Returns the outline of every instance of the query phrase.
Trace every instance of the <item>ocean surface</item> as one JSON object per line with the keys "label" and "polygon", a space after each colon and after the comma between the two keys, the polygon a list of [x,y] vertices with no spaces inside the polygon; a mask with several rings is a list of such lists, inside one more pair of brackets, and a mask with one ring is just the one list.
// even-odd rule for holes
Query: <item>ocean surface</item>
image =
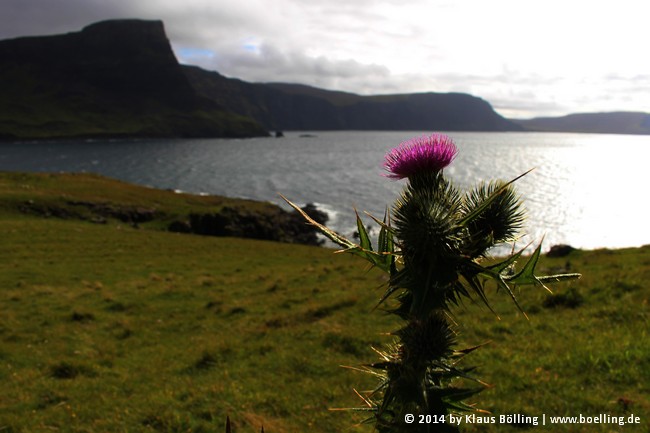
{"label": "ocean surface", "polygon": [[[400,193],[405,181],[392,181],[383,176],[382,162],[386,152],[403,140],[423,134],[419,132],[370,132],[338,131],[334,132],[287,132],[283,138],[230,139],[112,140],[0,143],[0,171],[56,172],[93,172],[145,186],[195,193],[222,195],[268,201],[287,207],[278,194],[282,194],[298,204],[313,203],[330,215],[329,226],[350,236],[355,228],[354,210],[369,212],[380,218]],[[542,242],[546,249],[555,244],[565,243],[580,248],[617,248],[650,244],[648,188],[650,184],[650,136],[547,133],[484,133],[450,132],[459,149],[457,159],[444,171],[464,189],[479,181],[497,178],[510,180],[531,169],[535,169],[515,183],[524,202],[528,216],[523,236],[516,246]]]}

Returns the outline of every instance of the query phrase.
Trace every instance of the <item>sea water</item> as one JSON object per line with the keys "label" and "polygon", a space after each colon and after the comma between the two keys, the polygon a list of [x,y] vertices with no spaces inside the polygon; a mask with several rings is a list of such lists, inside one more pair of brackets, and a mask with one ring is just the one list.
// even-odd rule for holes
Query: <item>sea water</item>
{"label": "sea water", "polygon": [[[141,185],[187,192],[222,195],[268,201],[287,207],[279,193],[299,204],[314,203],[329,214],[331,227],[349,236],[355,231],[355,208],[363,216],[364,210],[380,218],[400,193],[405,182],[386,179],[382,165],[384,154],[403,140],[424,134],[420,132],[317,131],[313,132],[285,132],[284,138],[132,140],[65,140],[61,141],[0,143],[0,171],[56,172],[93,172]],[[650,226],[646,223],[649,207],[646,190],[650,184],[650,136],[590,134],[542,133],[449,132],[459,148],[458,156],[446,172],[460,187],[467,188],[482,180],[499,179],[510,180],[531,169],[530,173],[515,182],[528,214],[522,238],[517,246],[544,241],[545,246],[564,243],[580,248],[616,248],[650,244]]]}

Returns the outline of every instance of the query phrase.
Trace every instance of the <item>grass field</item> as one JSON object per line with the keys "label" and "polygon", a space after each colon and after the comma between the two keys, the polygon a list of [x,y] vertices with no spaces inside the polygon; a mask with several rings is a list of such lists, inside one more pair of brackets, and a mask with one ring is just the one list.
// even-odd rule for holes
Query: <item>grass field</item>
{"label": "grass field", "polygon": [[[382,293],[385,276],[350,256],[333,254],[329,249],[241,239],[204,237],[164,232],[155,222],[136,228],[115,219],[100,225],[77,219],[48,218],[18,211],[20,202],[40,203],[58,199],[114,202],[187,209],[205,205],[202,198],[177,200],[171,193],[129,187],[88,176],[42,178],[18,174],[1,176],[0,180],[0,432],[221,432],[228,414],[236,432],[258,432],[262,424],[267,433],[372,431],[371,426],[357,426],[363,415],[329,409],[360,406],[352,388],[365,390],[373,387],[373,378],[339,366],[356,366],[377,359],[370,347],[390,342],[388,333],[399,325],[373,308]],[[477,376],[492,386],[474,398],[477,406],[496,415],[561,416],[636,415],[641,424],[620,426],[616,424],[498,425],[463,424],[463,432],[650,432],[650,286],[650,247],[621,250],[576,251],[561,259],[544,258],[540,269],[554,272],[567,269],[584,274],[580,281],[555,286],[553,296],[539,288],[523,288],[518,297],[530,320],[523,317],[504,293],[488,293],[499,318],[480,305],[471,303],[456,311],[461,347],[490,342],[464,361],[478,367]]]}

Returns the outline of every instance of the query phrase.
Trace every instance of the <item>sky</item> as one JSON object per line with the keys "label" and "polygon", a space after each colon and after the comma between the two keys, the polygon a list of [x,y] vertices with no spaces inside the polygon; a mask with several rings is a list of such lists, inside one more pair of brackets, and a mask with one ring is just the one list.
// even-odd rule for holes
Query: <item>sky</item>
{"label": "sky", "polygon": [[503,117],[518,118],[564,115],[579,112],[634,111],[650,112],[650,30],[648,26],[650,3],[643,0],[357,0],[0,0],[0,39],[71,32],[97,21],[121,18],[161,19],[179,61],[250,82],[292,82],[367,95],[424,92],[463,92],[486,99]]}

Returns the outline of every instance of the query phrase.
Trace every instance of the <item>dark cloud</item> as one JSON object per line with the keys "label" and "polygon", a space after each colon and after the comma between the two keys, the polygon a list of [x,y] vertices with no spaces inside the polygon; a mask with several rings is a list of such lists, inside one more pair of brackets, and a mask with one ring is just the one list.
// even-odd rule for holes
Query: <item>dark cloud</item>
{"label": "dark cloud", "polygon": [[0,39],[13,38],[12,37],[54,34],[76,31],[93,22],[107,19],[132,17],[127,1],[75,0],[48,1],[44,0],[1,0],[0,9]]}

